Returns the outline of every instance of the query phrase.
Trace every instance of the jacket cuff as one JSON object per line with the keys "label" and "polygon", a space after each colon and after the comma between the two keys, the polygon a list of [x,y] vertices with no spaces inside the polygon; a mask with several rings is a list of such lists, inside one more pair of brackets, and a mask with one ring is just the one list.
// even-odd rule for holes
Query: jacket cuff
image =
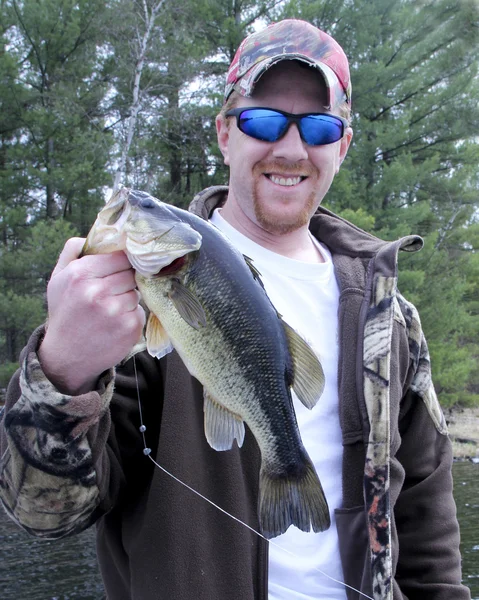
{"label": "jacket cuff", "polygon": [[9,438],[25,461],[30,465],[57,476],[76,476],[87,467],[91,467],[91,453],[86,437],[87,431],[97,424],[108,409],[113,394],[115,369],[107,370],[99,379],[96,390],[75,396],[62,393],[48,380],[42,369],[36,352],[43,337],[44,328],[35,332],[24,352],[19,381],[20,397],[7,412],[4,425]]}

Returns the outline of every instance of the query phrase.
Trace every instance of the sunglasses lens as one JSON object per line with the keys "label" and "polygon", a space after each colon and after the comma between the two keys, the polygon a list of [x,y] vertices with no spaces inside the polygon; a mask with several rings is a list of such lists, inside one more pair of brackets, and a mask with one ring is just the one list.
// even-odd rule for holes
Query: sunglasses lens
{"label": "sunglasses lens", "polygon": [[287,117],[275,111],[266,109],[250,109],[242,112],[239,121],[239,127],[242,132],[254,138],[264,141],[273,142],[279,139],[286,129],[288,122]]}
{"label": "sunglasses lens", "polygon": [[303,140],[309,145],[326,145],[338,141],[343,135],[343,122],[333,115],[325,114],[313,114],[296,118],[292,115],[284,114],[273,109],[261,108],[252,108],[240,111],[239,124],[239,129],[249,136],[262,141],[275,142],[283,136],[292,120],[299,124]]}
{"label": "sunglasses lens", "polygon": [[301,119],[301,123],[302,135],[305,142],[310,145],[325,145],[333,143],[341,139],[343,132],[343,126],[340,120],[331,115],[310,115]]}

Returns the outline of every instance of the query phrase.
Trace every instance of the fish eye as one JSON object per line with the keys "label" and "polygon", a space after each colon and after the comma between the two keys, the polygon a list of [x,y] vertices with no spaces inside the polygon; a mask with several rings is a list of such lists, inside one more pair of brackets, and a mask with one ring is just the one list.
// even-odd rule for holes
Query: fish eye
{"label": "fish eye", "polygon": [[130,204],[138,206],[145,209],[152,209],[158,206],[152,197],[147,193],[142,191],[136,190],[131,190],[129,196]]}
{"label": "fish eye", "polygon": [[141,203],[141,207],[147,209],[151,209],[155,207],[156,205],[152,200],[148,199],[142,199],[140,205]]}

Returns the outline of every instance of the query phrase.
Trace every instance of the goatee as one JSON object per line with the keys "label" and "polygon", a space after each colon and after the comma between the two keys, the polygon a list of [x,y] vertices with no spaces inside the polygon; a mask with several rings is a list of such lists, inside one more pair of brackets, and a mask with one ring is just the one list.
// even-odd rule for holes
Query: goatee
{"label": "goatee", "polygon": [[[253,205],[256,218],[258,223],[262,228],[271,233],[282,235],[290,233],[307,225],[315,210],[317,200],[315,192],[312,191],[306,201],[298,212],[292,212],[288,216],[285,212],[279,216],[277,211],[270,211],[266,205],[261,202],[258,190],[258,185],[265,173],[273,173],[279,175],[309,177],[316,175],[317,171],[312,165],[305,165],[300,163],[286,164],[279,162],[261,162],[255,165],[254,172]],[[277,191],[278,204],[281,204],[281,192]]]}

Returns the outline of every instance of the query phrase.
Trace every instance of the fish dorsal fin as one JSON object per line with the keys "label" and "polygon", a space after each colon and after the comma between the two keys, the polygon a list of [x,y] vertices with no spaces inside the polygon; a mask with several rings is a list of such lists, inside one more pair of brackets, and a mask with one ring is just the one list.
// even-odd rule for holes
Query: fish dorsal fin
{"label": "fish dorsal fin", "polygon": [[288,342],[288,346],[293,362],[293,382],[292,387],[299,399],[306,408],[312,409],[318,401],[324,390],[325,380],[323,369],[317,357],[309,345],[301,338],[297,332],[284,321],[282,320]]}
{"label": "fish dorsal fin", "polygon": [[236,437],[238,447],[241,447],[244,441],[245,431],[243,420],[238,416],[234,414],[213,399],[211,395],[204,388],[204,425],[206,438],[210,446],[217,451],[230,450]]}
{"label": "fish dorsal fin", "polygon": [[173,347],[168,335],[159,320],[153,312],[150,312],[146,327],[146,346],[150,355],[157,358],[161,358],[173,350]]}
{"label": "fish dorsal fin", "polygon": [[256,268],[252,259],[246,255],[243,254],[243,257],[253,276],[255,280],[257,280],[264,289],[263,281],[262,283],[261,275],[260,271]]}
{"label": "fish dorsal fin", "polygon": [[172,280],[168,296],[174,305],[181,317],[191,326],[195,329],[206,326],[206,316],[203,308],[195,295],[177,279]]}

